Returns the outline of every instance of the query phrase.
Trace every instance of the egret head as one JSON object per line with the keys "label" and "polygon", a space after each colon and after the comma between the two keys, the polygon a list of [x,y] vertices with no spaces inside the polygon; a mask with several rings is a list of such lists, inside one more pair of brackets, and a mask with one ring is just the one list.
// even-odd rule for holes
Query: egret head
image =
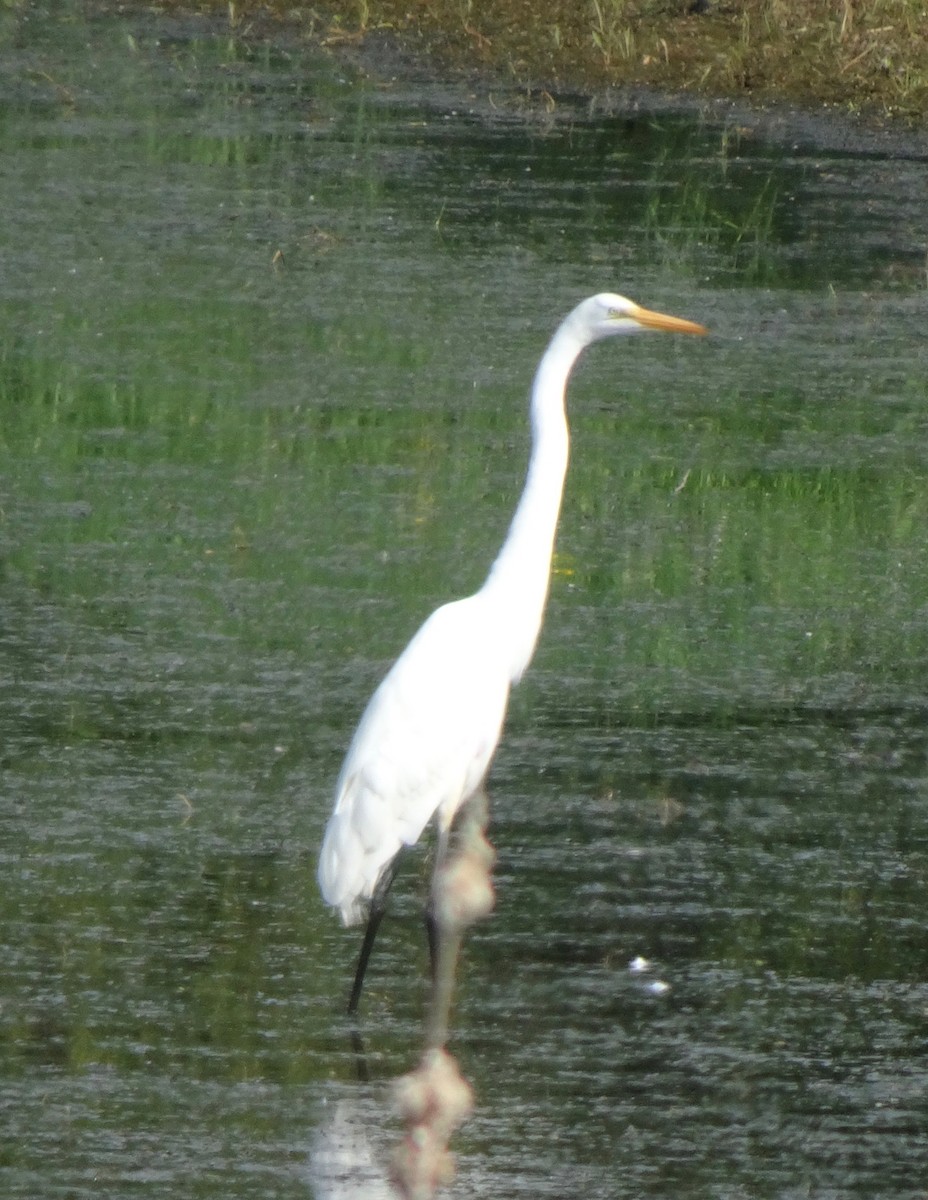
{"label": "egret head", "polygon": [[647,309],[620,295],[611,293],[600,293],[581,303],[573,312],[576,319],[575,332],[582,342],[590,343],[610,336],[656,330],[703,335],[709,331],[700,324]]}

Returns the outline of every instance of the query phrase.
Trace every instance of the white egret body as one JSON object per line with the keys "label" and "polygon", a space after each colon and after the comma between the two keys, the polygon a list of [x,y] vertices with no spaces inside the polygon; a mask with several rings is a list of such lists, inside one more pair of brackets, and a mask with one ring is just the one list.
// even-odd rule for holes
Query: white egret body
{"label": "white egret body", "polygon": [[[605,337],[654,329],[703,335],[702,325],[646,310],[620,295],[603,293],[583,301],[561,323],[539,364],[531,395],[532,450],[525,487],[506,538],[483,586],[473,595],[442,606],[426,620],[373,695],[356,730],[337,781],[335,803],[321,849],[318,878],[324,901],[338,908],[345,924],[356,923],[392,877],[389,869],[401,848],[416,843],[430,819],[436,816],[441,850],[456,813],[481,787],[501,734],[510,688],[520,680],[531,659],[540,630],[548,589],[553,547],[568,459],[569,438],[565,406],[566,385],[572,368],[585,347]],[[356,1003],[367,955],[363,953],[352,1004]]]}

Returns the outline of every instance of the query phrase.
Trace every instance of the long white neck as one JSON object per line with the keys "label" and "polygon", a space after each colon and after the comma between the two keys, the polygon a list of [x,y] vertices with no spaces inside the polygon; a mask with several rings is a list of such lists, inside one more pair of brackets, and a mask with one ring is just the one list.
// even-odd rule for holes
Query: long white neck
{"label": "long white neck", "polygon": [[569,321],[559,328],[540,362],[533,385],[530,408],[532,447],[526,482],[506,538],[480,594],[494,606],[494,615],[510,658],[510,679],[517,683],[531,659],[538,638],[548,591],[553,547],[569,454],[569,438],[564,395],[569,374],[585,343],[578,338]]}

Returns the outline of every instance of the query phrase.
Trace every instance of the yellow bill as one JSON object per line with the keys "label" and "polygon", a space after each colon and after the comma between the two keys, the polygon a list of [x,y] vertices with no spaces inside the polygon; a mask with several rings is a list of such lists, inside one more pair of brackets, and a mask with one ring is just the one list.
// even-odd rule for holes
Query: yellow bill
{"label": "yellow bill", "polygon": [[634,305],[630,315],[643,326],[647,328],[666,331],[699,335],[705,335],[709,332],[707,328],[701,324]]}

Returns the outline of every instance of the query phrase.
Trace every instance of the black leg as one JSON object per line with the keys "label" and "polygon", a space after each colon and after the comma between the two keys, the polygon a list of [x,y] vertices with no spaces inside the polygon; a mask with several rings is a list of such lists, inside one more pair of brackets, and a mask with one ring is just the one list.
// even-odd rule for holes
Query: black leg
{"label": "black leg", "polygon": [[387,866],[376,887],[371,902],[367,925],[363,939],[347,1010],[348,1016],[354,1016],[357,1012],[368,962],[379,927],[386,910],[388,895],[398,869],[401,856],[400,851]]}

